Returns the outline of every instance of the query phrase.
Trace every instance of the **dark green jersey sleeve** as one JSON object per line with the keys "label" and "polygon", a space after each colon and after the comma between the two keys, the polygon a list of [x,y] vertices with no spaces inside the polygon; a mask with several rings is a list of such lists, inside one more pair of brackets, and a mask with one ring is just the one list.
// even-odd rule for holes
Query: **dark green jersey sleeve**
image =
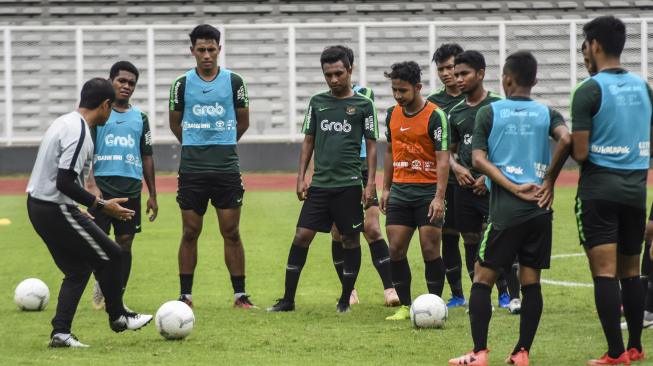
{"label": "dark green jersey sleeve", "polygon": [[140,147],[140,151],[142,156],[149,156],[153,155],[152,139],[148,116],[145,113],[141,112],[141,117],[143,121],[143,132],[141,136]]}
{"label": "dark green jersey sleeve", "polygon": [[450,138],[449,125],[447,118],[445,114],[440,108],[434,110],[429,118],[429,125],[428,127],[429,135],[435,146],[435,151],[448,151],[450,142]]}
{"label": "dark green jersey sleeve", "polygon": [[486,105],[481,108],[477,113],[474,126],[472,141],[472,150],[488,150],[488,141],[492,126],[493,116],[493,111],[491,105]]}
{"label": "dark green jersey sleeve", "polygon": [[390,141],[391,143],[391,130],[390,126],[391,120],[391,116],[395,107],[396,106],[391,106],[393,107],[388,108],[386,114],[386,138],[389,144]]}
{"label": "dark green jersey sleeve", "polygon": [[365,111],[364,118],[363,134],[364,138],[374,140],[378,139],[378,125],[376,108],[374,102],[368,98],[369,102],[364,110]]}
{"label": "dark green jersey sleeve", "polygon": [[173,83],[170,90],[169,105],[170,111],[178,111],[183,112],[184,108],[184,101],[186,78],[185,74],[177,78]]}
{"label": "dark green jersey sleeve", "polygon": [[578,84],[572,92],[570,104],[571,114],[571,119],[572,131],[589,131],[592,127],[592,118],[599,110],[601,103],[601,90],[599,84],[594,80],[590,78]]}
{"label": "dark green jersey sleeve", "polygon": [[313,102],[313,97],[309,102],[308,108],[306,112],[302,129],[302,133],[314,136],[316,131],[316,117]]}
{"label": "dark green jersey sleeve", "polygon": [[558,127],[562,125],[566,125],[564,118],[559,112],[549,107],[550,122],[550,126],[549,133],[550,137],[554,138],[554,130]]}
{"label": "dark green jersey sleeve", "polygon": [[245,82],[241,75],[231,71],[231,83],[233,94],[233,98],[234,108],[248,108],[249,106],[248,90]]}

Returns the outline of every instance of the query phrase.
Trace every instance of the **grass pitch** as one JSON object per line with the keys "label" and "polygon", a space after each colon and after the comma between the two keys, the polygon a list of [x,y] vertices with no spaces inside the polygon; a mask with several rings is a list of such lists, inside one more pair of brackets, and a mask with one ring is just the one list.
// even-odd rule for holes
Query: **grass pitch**
{"label": "grass pitch", "polygon": [[[239,364],[254,365],[294,364],[329,365],[385,364],[444,365],[449,358],[462,354],[472,348],[468,316],[463,309],[451,310],[444,330],[416,330],[407,322],[390,322],[383,319],[394,311],[382,306],[382,286],[370,259],[368,247],[363,244],[363,262],[357,286],[361,301],[349,314],[336,314],[334,305],[341,289],[330,259],[330,236],[318,235],[312,246],[300,281],[294,313],[268,314],[263,310],[283,294],[284,269],[300,206],[293,192],[247,192],[241,225],[247,263],[247,290],[260,309],[249,311],[232,309],[232,292],[228,274],[223,263],[222,245],[214,212],[208,211],[199,245],[200,256],[195,278],[194,295],[196,323],[193,333],[184,341],[167,341],[158,335],[153,323],[140,331],[115,334],[109,330],[106,313],[92,310],[90,282],[79,306],[72,331],[92,348],[80,350],[46,348],[62,275],[52,261],[45,246],[34,232],[27,218],[25,196],[0,196],[0,217],[11,219],[12,225],[0,226],[0,248],[4,249],[0,263],[0,321],[4,326],[0,342],[1,364],[6,365],[115,365],[128,364],[149,365],[174,364],[197,365]],[[594,307],[592,287],[571,287],[543,284],[544,312],[531,354],[531,365],[584,365],[587,359],[600,356],[607,348]],[[135,239],[133,269],[125,300],[129,307],[138,311],[155,313],[159,305],[178,296],[177,251],[181,229],[180,216],[173,194],[163,194],[159,196],[160,216],[155,223],[143,222],[143,232]],[[583,253],[578,243],[573,205],[574,188],[559,188],[556,192],[553,255]],[[498,308],[492,319],[489,338],[491,364],[501,365],[518,338],[519,317]],[[13,303],[13,289],[22,279],[35,276],[46,282],[51,290],[51,303],[43,312],[20,312]],[[543,279],[589,284],[591,280],[585,256],[553,258],[551,270],[543,272]],[[426,292],[423,276],[423,262],[415,238],[409,254],[413,276],[413,297]],[[647,351],[653,352],[653,330],[644,330],[643,342]],[[465,294],[469,291],[469,280],[464,278]],[[492,297],[496,306],[497,295],[495,290]],[[638,365],[653,365],[651,360]]]}

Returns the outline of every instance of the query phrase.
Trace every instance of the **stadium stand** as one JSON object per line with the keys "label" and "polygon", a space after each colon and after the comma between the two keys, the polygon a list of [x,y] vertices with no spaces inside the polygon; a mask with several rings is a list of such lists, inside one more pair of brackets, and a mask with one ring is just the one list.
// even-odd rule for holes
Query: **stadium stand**
{"label": "stadium stand", "polygon": [[[83,77],[105,76],[110,65],[118,59],[131,59],[142,71],[134,102],[147,111],[149,106],[148,85],[154,83],[155,111],[151,112],[156,137],[170,140],[167,125],[167,105],[168,89],[174,78],[195,64],[189,55],[187,33],[195,25],[202,22],[228,26],[223,39],[226,66],[243,75],[248,85],[251,103],[251,136],[289,136],[289,85],[288,30],[277,26],[282,23],[417,21],[458,21],[472,22],[513,20],[526,22],[505,27],[505,52],[523,49],[534,51],[540,62],[539,83],[534,90],[536,96],[557,108],[566,115],[572,74],[579,80],[586,76],[580,53],[576,52],[576,66],[570,68],[569,24],[547,25],[527,22],[531,20],[567,19],[585,19],[608,13],[629,18],[653,17],[653,0],[602,1],[418,1],[404,2],[376,0],[366,1],[246,1],[216,2],[205,0],[72,0],[68,1],[0,0],[0,26],[24,26],[11,31],[12,67],[13,135],[36,141],[54,116],[73,107],[77,101],[76,30],[38,31],[29,28],[42,25],[129,26],[153,25],[182,27],[174,29],[157,28],[154,32],[154,80],[149,80],[146,29],[100,29],[86,28],[83,32]],[[425,89],[429,91],[433,76],[429,71],[430,52],[428,27],[408,25],[394,27],[371,25],[366,27],[366,83],[377,95],[380,122],[385,116],[385,108],[394,103],[383,73],[392,62],[413,59],[422,65]],[[305,106],[312,94],[326,88],[319,72],[319,54],[326,44],[344,43],[354,49],[358,63],[360,59],[358,24],[350,26],[298,28],[295,34],[296,104],[295,131],[299,129]],[[499,92],[500,32],[497,24],[439,25],[435,31],[436,43],[458,42],[467,49],[477,49],[485,54],[488,65],[486,86],[491,90]],[[626,67],[641,73],[641,23],[628,23],[629,36],[624,57]],[[4,127],[5,90],[0,88],[0,140],[5,136]],[[576,49],[580,46],[582,24],[576,24]],[[3,40],[0,36],[0,58],[4,58]],[[653,25],[649,23],[647,38],[651,37]],[[241,28],[244,24],[268,28]],[[354,71],[354,81],[359,81],[359,70]],[[653,50],[645,54],[653,61]],[[0,62],[0,73],[4,73],[4,63]]]}

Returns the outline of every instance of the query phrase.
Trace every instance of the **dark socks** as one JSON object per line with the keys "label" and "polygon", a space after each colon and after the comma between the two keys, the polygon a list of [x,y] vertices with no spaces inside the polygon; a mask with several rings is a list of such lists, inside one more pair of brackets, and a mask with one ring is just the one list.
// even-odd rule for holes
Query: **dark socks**
{"label": "dark socks", "polygon": [[[382,281],[384,289],[392,288],[392,284],[390,262],[388,246],[385,240],[382,239],[377,241],[373,242],[369,245],[370,250],[373,264],[377,271]],[[334,261],[335,264],[335,258]]]}
{"label": "dark socks", "polygon": [[543,301],[540,284],[531,284],[523,287],[522,290],[523,297],[520,315],[520,337],[518,342],[514,349],[513,354],[516,354],[523,347],[526,351],[530,351],[540,320],[543,308]]}
{"label": "dark socks", "polygon": [[628,325],[629,339],[627,349],[636,348],[641,352],[641,338],[644,310],[644,294],[639,277],[620,279],[621,287],[621,291],[624,313]]}
{"label": "dark socks", "polygon": [[294,302],[297,287],[300,275],[307,258],[308,248],[306,248],[293,244],[290,249],[286,271],[284,300],[291,302]]}
{"label": "dark socks", "polygon": [[359,245],[358,247],[345,249],[343,250],[344,254],[344,262],[342,286],[342,292],[338,303],[345,304],[349,304],[349,301],[351,293],[354,288],[355,284],[361,264],[361,249]]}
{"label": "dark socks", "polygon": [[131,270],[132,262],[132,255],[131,251],[127,251],[123,250],[121,259],[122,283],[122,290],[124,294],[129,278]]}
{"label": "dark socks", "polygon": [[447,282],[448,282],[453,296],[464,297],[461,280],[462,272],[462,260],[459,245],[459,234],[445,234],[442,235],[442,256],[444,263]]}
{"label": "dark socks", "polygon": [[470,278],[473,282],[474,272],[474,267],[476,259],[478,253],[478,249],[479,243],[464,243],[466,267]]}
{"label": "dark socks", "polygon": [[609,277],[594,277],[594,288],[595,302],[600,321],[608,344],[608,355],[613,358],[618,358],[624,351],[623,339],[620,327],[620,311],[621,299],[618,279]]}
{"label": "dark socks", "polygon": [[440,257],[430,261],[425,261],[425,277],[428,290],[429,293],[442,297],[442,294],[444,286],[445,275],[443,259]]}
{"label": "dark socks", "polygon": [[192,294],[193,280],[194,275],[192,274],[179,274],[180,282],[180,293],[183,295],[188,295]]}
{"label": "dark socks", "polygon": [[245,293],[245,276],[231,276],[231,281],[233,289],[235,294],[238,294]]}
{"label": "dark socks", "polygon": [[338,241],[332,240],[332,258],[335,269],[339,279],[342,285],[343,278],[344,258],[344,250],[342,244],[342,242]]}
{"label": "dark socks", "polygon": [[480,283],[475,283],[472,285],[469,303],[469,314],[471,326],[472,336],[474,344],[474,352],[478,352],[487,348],[487,341],[489,325],[492,313],[492,309],[490,297],[491,293],[491,287]]}
{"label": "dark socks", "polygon": [[499,272],[499,276],[496,282],[496,285],[499,295],[503,294],[508,292],[508,287],[506,279],[506,275],[504,271],[503,270]]}
{"label": "dark socks", "polygon": [[410,306],[412,302],[410,287],[411,285],[411,273],[409,264],[407,259],[405,258],[398,261],[391,261],[392,282],[400,300],[401,305]]}
{"label": "dark socks", "polygon": [[514,263],[511,268],[509,274],[507,274],[506,279],[511,300],[515,299],[520,297],[519,293],[520,291],[520,284],[518,276],[519,265],[516,263]]}

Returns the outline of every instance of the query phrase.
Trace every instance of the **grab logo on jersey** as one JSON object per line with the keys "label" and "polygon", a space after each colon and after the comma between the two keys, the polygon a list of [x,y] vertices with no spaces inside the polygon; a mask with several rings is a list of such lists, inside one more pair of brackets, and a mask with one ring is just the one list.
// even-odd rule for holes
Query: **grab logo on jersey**
{"label": "grab logo on jersey", "polygon": [[328,131],[343,132],[347,133],[351,132],[352,128],[351,124],[349,124],[346,119],[342,122],[339,122],[326,120],[322,120],[320,124],[321,131],[330,132]]}
{"label": "grab logo on jersey", "polygon": [[215,117],[224,115],[226,109],[218,103],[215,103],[215,105],[205,105],[197,104],[193,105],[192,110],[193,114],[198,117],[203,117],[208,116]]}
{"label": "grab logo on jersey", "polygon": [[511,174],[520,175],[524,174],[524,171],[522,167],[510,166],[506,166],[506,171]]}
{"label": "grab logo on jersey", "polygon": [[131,148],[135,146],[135,142],[134,138],[129,133],[127,137],[121,136],[117,136],[113,134],[107,134],[104,139],[105,145],[111,147],[118,146],[123,147],[127,147]]}

